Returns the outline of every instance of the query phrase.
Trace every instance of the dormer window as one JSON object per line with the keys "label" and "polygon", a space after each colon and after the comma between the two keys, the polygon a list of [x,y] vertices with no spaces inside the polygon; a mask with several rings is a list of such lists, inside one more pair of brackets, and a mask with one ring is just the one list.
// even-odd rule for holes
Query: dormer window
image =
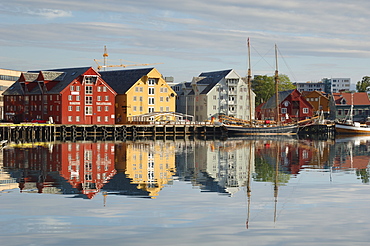
{"label": "dormer window", "polygon": [[96,82],[97,78],[97,76],[84,76],[84,83],[87,84],[94,84]]}
{"label": "dormer window", "polygon": [[154,86],[156,81],[156,79],[151,78],[149,79],[148,80],[148,85],[150,86]]}

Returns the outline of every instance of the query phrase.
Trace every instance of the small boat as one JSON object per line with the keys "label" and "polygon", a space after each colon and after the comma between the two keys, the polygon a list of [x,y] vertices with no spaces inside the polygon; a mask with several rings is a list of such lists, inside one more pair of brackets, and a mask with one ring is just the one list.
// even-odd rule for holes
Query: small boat
{"label": "small boat", "polygon": [[340,134],[369,134],[370,136],[370,125],[364,124],[359,123],[361,122],[356,122],[348,121],[346,122],[339,122],[335,124],[335,128],[337,133]]}
{"label": "small boat", "polygon": [[358,134],[356,135],[369,134],[370,136],[370,120],[368,119],[365,124],[361,124],[360,122],[354,122],[353,119],[353,92],[351,95],[351,107],[349,113],[344,121],[335,123],[335,127],[336,133],[341,134]]}

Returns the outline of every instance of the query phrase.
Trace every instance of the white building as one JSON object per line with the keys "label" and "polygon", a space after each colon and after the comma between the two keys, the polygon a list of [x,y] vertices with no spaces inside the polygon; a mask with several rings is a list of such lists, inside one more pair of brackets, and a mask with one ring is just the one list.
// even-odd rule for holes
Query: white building
{"label": "white building", "polygon": [[[253,91],[249,91],[248,85],[245,77],[240,76],[232,69],[227,70],[201,73],[198,77],[194,77],[191,82],[184,82],[172,87],[178,95],[176,110],[178,112],[194,116],[195,121],[205,121],[217,118],[221,114],[247,120],[250,118],[250,109],[251,111],[252,119],[254,119],[255,107],[255,95]],[[251,100],[249,100],[249,94],[251,94]]]}
{"label": "white building", "polygon": [[323,91],[327,93],[335,93],[343,91],[349,91],[353,90],[352,86],[351,85],[351,79],[349,78],[323,78],[321,81],[317,82],[310,82],[312,81],[304,82],[295,82],[294,85],[296,85],[298,91],[302,92],[303,91]]}

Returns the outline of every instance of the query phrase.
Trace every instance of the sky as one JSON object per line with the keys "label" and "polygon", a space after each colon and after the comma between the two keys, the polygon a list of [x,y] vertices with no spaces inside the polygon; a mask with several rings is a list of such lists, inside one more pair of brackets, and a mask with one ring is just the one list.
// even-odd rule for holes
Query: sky
{"label": "sky", "polygon": [[151,1],[147,0],[134,1],[128,0],[81,1],[75,0],[5,0],[0,2],[0,68],[24,71],[73,67],[97,66],[95,59],[99,60],[98,64],[103,65],[104,46],[108,47],[108,65],[132,65],[122,69],[139,68],[138,64],[152,64],[164,77],[173,76],[176,82],[189,81],[203,72],[231,69],[235,69],[240,76],[246,76],[248,65],[247,39],[250,38],[252,75],[272,75],[275,69],[274,44],[278,46],[278,69],[280,73],[288,75],[292,82],[319,81],[323,78],[350,78],[354,84],[365,76],[370,76],[370,33],[368,28],[370,21],[370,1],[360,0],[355,1],[347,0],[286,0],[282,1],[268,0],[196,0],[187,0],[182,2],[166,0]]}

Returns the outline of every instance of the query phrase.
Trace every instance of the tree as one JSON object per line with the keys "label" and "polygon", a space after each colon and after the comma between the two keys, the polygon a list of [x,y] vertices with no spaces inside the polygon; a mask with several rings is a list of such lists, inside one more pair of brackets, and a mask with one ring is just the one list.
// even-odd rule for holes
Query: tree
{"label": "tree", "polygon": [[356,88],[358,92],[365,92],[370,90],[370,77],[368,76],[364,76],[362,79],[362,81],[358,81],[356,85]]}
{"label": "tree", "polygon": [[[266,102],[269,98],[275,94],[275,83],[274,76],[260,75],[258,75],[253,79],[252,84],[252,89],[256,95],[256,99],[255,100],[257,106],[261,103]],[[295,87],[292,83],[287,75],[281,74],[283,75],[279,75],[279,91],[282,91],[295,89]]]}

